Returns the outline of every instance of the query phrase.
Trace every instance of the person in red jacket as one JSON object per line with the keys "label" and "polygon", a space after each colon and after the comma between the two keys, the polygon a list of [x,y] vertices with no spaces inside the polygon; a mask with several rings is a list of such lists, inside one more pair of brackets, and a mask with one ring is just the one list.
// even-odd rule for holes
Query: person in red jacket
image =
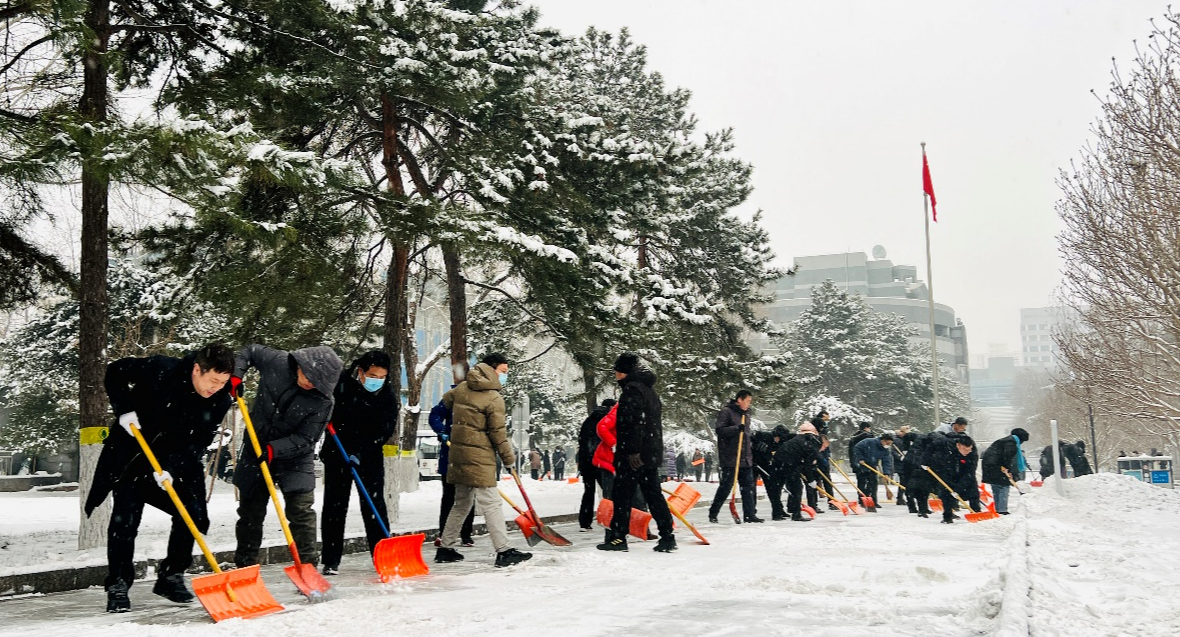
{"label": "person in red jacket", "polygon": [[616,424],[617,404],[612,406],[604,417],[597,423],[597,432],[600,442],[594,453],[592,462],[595,467],[599,469],[598,478],[604,499],[611,499],[611,494],[615,469],[614,464],[614,447],[617,441],[616,432]]}

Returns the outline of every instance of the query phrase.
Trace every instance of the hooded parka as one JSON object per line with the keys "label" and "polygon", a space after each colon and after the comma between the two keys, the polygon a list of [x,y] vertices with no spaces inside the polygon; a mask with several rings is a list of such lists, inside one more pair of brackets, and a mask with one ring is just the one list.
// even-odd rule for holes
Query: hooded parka
{"label": "hooded parka", "polygon": [[506,468],[515,466],[515,457],[507,434],[505,404],[500,392],[501,386],[496,370],[484,363],[480,363],[470,370],[465,380],[444,395],[442,401],[451,411],[453,419],[447,481],[452,484],[488,488],[496,486],[496,454]]}

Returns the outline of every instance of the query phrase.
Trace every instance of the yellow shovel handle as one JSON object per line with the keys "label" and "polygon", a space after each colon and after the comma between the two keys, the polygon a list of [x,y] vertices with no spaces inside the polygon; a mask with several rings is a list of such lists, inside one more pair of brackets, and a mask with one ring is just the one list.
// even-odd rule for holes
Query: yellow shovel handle
{"label": "yellow shovel handle", "polygon": [[[826,474],[821,471],[817,471],[821,477],[825,480],[840,497],[841,500],[845,502],[850,502],[834,484]],[[829,494],[825,493],[825,495],[828,499],[832,500],[836,499]]]}
{"label": "yellow shovel handle", "polygon": [[889,482],[893,484],[903,490],[906,488],[906,487],[895,481],[890,478],[880,471],[868,465],[863,461],[859,463],[872,471]]}
{"label": "yellow shovel handle", "polygon": [[[161,483],[205,556],[212,571],[220,575],[221,571],[215,558],[172,485],[170,480],[164,479]],[[149,461],[154,471],[158,475],[163,476],[163,470],[154,454],[140,432],[137,423],[132,423],[130,427],[131,432]],[[226,591],[231,602],[236,602],[235,594],[231,587],[227,584]]]}
{"label": "yellow shovel handle", "polygon": [[276,491],[268,465],[262,453],[262,449],[244,401],[238,394],[236,400],[243,417],[253,448],[259,460],[260,468],[276,511],[285,538],[291,550],[294,561],[297,565],[301,563],[291,531],[281,503]]}
{"label": "yellow shovel handle", "polygon": [[860,490],[856,484],[840,466],[838,462],[833,462],[829,463],[836,467],[839,472],[843,475],[862,497],[867,497],[864,492]]}
{"label": "yellow shovel handle", "polygon": [[[744,431],[739,430],[739,436],[737,453],[737,457],[735,463],[734,479],[731,493],[731,497],[736,497],[739,482],[738,480],[740,469],[740,462],[744,439]],[[742,416],[742,423],[744,424],[745,415]]]}
{"label": "yellow shovel handle", "polygon": [[[815,486],[819,493],[829,500],[837,500],[832,496],[823,488],[818,481]],[[807,483],[807,479],[805,475],[800,474],[800,478],[803,479],[805,486]]]}
{"label": "yellow shovel handle", "polygon": [[970,508],[967,502],[965,502],[957,492],[952,489],[930,468],[926,466],[926,469],[945,489],[953,494],[963,507]]}

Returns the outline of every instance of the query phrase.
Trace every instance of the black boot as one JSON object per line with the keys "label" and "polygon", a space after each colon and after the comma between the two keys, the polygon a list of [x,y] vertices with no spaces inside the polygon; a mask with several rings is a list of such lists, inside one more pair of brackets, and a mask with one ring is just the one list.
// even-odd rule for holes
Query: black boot
{"label": "black boot", "polygon": [[177,603],[189,603],[194,600],[194,596],[185,585],[184,578],[182,573],[167,575],[161,575],[157,580],[152,590],[153,593],[164,597],[170,601]]}
{"label": "black boot", "polygon": [[755,515],[756,516],[749,516],[744,518],[744,522],[749,523],[762,523],[765,521],[761,518],[759,518]]}
{"label": "black boot", "polygon": [[950,515],[944,515],[941,523],[946,524],[953,524],[955,518],[954,513]]}
{"label": "black boot", "polygon": [[789,516],[783,513],[776,513],[772,515],[772,521],[783,521],[789,519]]}
{"label": "black boot", "polygon": [[128,612],[131,610],[128,592],[130,586],[122,580],[118,580],[107,588],[107,605],[106,612],[111,613],[117,613]]}
{"label": "black boot", "polygon": [[519,551],[514,548],[509,548],[504,551],[498,552],[495,561],[495,567],[502,568],[511,566],[531,559],[532,554]]}
{"label": "black boot", "polygon": [[811,517],[805,516],[801,513],[794,513],[791,517],[791,521],[800,521],[807,522],[811,521]]}
{"label": "black boot", "polygon": [[465,556],[453,548],[441,547],[436,550],[436,555],[434,561],[437,563],[451,563],[461,561],[465,559]]}
{"label": "black boot", "polygon": [[657,545],[652,549],[657,552],[664,552],[666,553],[675,551],[678,549],[674,536],[670,535],[666,537],[661,537]]}
{"label": "black boot", "polygon": [[929,514],[925,512],[920,512],[917,514],[919,518],[928,518]]}

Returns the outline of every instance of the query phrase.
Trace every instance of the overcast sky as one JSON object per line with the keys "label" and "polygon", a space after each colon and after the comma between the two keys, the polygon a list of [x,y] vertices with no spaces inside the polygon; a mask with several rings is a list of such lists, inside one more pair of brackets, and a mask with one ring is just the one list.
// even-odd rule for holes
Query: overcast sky
{"label": "overcast sky", "polygon": [[1163,17],[1167,2],[1069,0],[949,2],[690,0],[531,0],[542,12],[542,23],[575,35],[591,25],[613,31],[628,27],[634,39],[648,48],[650,67],[664,74],[671,85],[690,89],[702,129],[735,128],[738,155],[754,165],[754,192],[745,212],[762,209],[780,264],[789,265],[793,256],[864,251],[883,244],[893,262],[916,265],[925,280],[920,143],[925,140],[939,206],[939,221],[932,229],[935,300],[951,305],[966,325],[973,359],[997,342],[1019,352],[1019,308],[1048,306],[1059,284],[1061,261],[1057,253],[1056,176],[1090,139],[1090,126],[1099,114],[1098,95],[1106,94],[1115,57],[1122,68],[1130,68],[1136,39],[1146,40],[1151,20]]}

